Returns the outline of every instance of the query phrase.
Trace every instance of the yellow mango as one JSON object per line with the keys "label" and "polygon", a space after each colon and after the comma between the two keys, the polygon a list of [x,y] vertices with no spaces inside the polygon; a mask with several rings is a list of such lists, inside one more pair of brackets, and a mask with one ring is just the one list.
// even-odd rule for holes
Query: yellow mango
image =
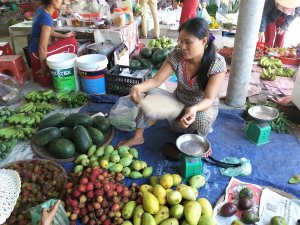
{"label": "yellow mango", "polygon": [[143,207],[146,212],[152,214],[156,214],[159,210],[159,202],[157,198],[151,193],[150,192],[146,192],[144,193],[143,194]]}
{"label": "yellow mango", "polygon": [[142,205],[138,205],[134,210],[133,215],[133,225],[141,225],[142,223],[142,218],[144,211],[143,207]]}
{"label": "yellow mango", "polygon": [[160,224],[163,221],[169,218],[170,214],[169,213],[169,208],[166,206],[160,206],[158,213],[157,212],[154,216],[155,222],[156,220],[156,224]]}
{"label": "yellow mango", "polygon": [[186,221],[191,225],[197,225],[199,220],[201,216],[201,207],[199,203],[195,201],[189,201],[185,204],[184,209],[184,213]]}
{"label": "yellow mango", "polygon": [[157,197],[158,200],[160,205],[165,205],[167,201],[166,196],[167,198],[166,190],[160,185],[158,184],[154,186],[153,190],[152,194],[153,193],[155,197]]}

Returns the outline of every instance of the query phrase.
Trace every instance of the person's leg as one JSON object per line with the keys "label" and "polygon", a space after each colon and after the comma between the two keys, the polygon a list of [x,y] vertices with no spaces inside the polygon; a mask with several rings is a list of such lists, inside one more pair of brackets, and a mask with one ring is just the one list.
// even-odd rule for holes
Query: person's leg
{"label": "person's leg", "polygon": [[74,53],[77,54],[78,50],[78,43],[76,39],[77,38],[72,37],[68,37],[70,38],[61,39],[54,41],[48,46],[47,52],[47,56],[48,56],[60,53],[66,52],[70,53]]}
{"label": "person's leg", "polygon": [[148,0],[148,2],[151,12],[153,18],[154,26],[154,34],[155,38],[159,38],[160,34],[160,30],[158,18],[157,5],[157,0]]}
{"label": "person's leg", "polygon": [[[136,118],[136,130],[134,136],[129,139],[120,141],[117,145],[116,147],[118,147],[122,145],[125,145],[130,147],[135,145],[139,145],[144,143],[144,139],[143,134],[145,129],[150,127],[152,122],[152,121],[151,117],[147,116],[144,111],[140,109]],[[147,95],[152,95],[159,94],[175,98],[174,94],[162,89],[158,88],[154,88],[147,93]]]}
{"label": "person's leg", "polygon": [[281,33],[283,34],[278,34],[277,32],[276,37],[274,42],[274,46],[272,47],[277,48],[282,48],[284,44],[284,40],[285,32]]}
{"label": "person's leg", "polygon": [[140,0],[139,3],[142,9],[141,22],[142,29],[142,33],[143,37],[147,38],[147,32],[148,34],[147,25],[147,1],[149,0]]}
{"label": "person's leg", "polygon": [[265,45],[266,47],[271,48],[273,47],[274,40],[276,32],[276,23],[274,22],[275,23],[271,23],[266,26],[265,37]]}

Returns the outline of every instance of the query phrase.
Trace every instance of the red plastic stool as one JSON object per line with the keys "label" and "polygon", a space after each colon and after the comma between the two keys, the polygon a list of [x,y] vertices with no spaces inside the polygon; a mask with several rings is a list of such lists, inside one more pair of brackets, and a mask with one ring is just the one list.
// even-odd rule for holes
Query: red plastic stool
{"label": "red plastic stool", "polygon": [[43,87],[47,87],[51,85],[52,83],[52,79],[50,75],[47,75],[41,78],[40,75],[41,74],[36,73],[41,69],[41,65],[39,59],[37,59],[33,57],[31,57],[32,55],[30,54],[31,63],[31,67],[32,71],[33,81],[40,83]]}
{"label": "red plastic stool", "polygon": [[0,72],[13,76],[20,84],[21,85],[23,85],[25,81],[25,79],[29,80],[30,79],[28,71],[25,63],[22,56],[20,55],[3,55],[5,56],[0,56]]}
{"label": "red plastic stool", "polygon": [[0,56],[3,55],[12,55],[12,50],[8,42],[0,42]]}

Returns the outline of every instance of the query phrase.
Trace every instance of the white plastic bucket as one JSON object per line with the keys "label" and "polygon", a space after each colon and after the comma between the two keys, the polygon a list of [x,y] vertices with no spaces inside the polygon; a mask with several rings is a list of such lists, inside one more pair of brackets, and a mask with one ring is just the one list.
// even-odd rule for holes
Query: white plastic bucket
{"label": "white plastic bucket", "polygon": [[73,53],[60,53],[58,54],[52,55],[48,57],[47,56],[46,62],[50,69],[50,71],[55,88],[57,92],[63,92],[78,91],[79,89],[79,83],[76,75],[75,62],[77,55]]}
{"label": "white plastic bucket", "polygon": [[105,55],[97,54],[89,54],[87,55],[81,56],[76,59],[76,65],[78,69],[78,73],[79,73],[82,86],[84,91],[89,94],[105,94],[106,91],[105,86],[105,75],[107,67],[108,61],[106,56]]}

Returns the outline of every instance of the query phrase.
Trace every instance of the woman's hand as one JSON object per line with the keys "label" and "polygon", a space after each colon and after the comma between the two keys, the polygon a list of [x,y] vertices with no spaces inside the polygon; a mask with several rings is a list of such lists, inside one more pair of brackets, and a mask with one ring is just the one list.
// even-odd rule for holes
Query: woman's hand
{"label": "woman's hand", "polygon": [[58,200],[55,205],[50,208],[51,209],[43,208],[42,214],[42,218],[41,225],[51,225],[52,222],[58,209],[59,203],[60,205],[60,200]]}
{"label": "woman's hand", "polygon": [[36,72],[38,74],[39,74],[40,77],[42,77],[46,75],[47,74],[49,74],[48,68],[47,67],[43,67],[42,65],[41,69]]}
{"label": "woman's hand", "polygon": [[264,32],[259,32],[258,41],[259,42],[263,42],[264,36]]}
{"label": "woman's hand", "polygon": [[187,109],[185,112],[184,116],[179,120],[179,124],[182,128],[186,128],[190,126],[195,120],[197,111],[197,108],[194,106],[192,106],[188,108]]}
{"label": "woman's hand", "polygon": [[138,104],[140,102],[141,96],[141,91],[139,89],[138,85],[134,85],[131,89],[131,93],[130,94],[131,98],[134,102]]}
{"label": "woman's hand", "polygon": [[76,35],[76,33],[72,31],[73,32],[69,32],[65,34],[64,33],[64,38],[73,37],[77,36]]}

